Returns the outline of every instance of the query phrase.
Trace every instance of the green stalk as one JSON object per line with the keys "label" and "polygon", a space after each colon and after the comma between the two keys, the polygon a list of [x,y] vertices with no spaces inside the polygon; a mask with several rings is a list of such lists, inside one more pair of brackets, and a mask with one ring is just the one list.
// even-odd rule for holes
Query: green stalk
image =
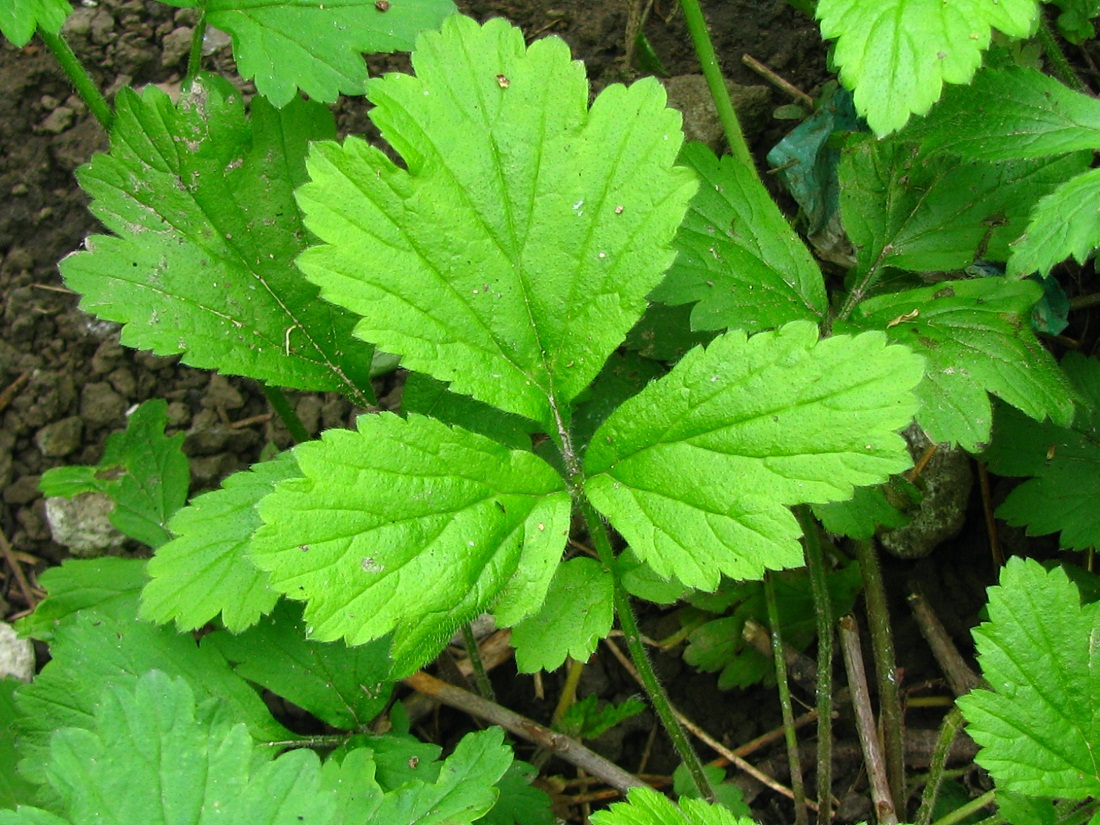
{"label": "green stalk", "polygon": [[205,1],[199,6],[199,17],[193,32],[186,73],[186,78],[189,82],[201,69],[201,62],[203,54],[203,44],[207,25],[205,17]]}
{"label": "green stalk", "polygon": [[[994,801],[995,797],[995,791],[990,790],[960,807],[936,821],[933,825],[955,825]],[[982,822],[987,822],[990,820],[985,820]],[[998,815],[998,818],[1004,819]]]}
{"label": "green stalk", "polygon": [[1085,85],[1073,69],[1057,41],[1044,15],[1040,11],[1040,20],[1037,37],[1045,55],[1058,79],[1075,91],[1082,93],[1088,92]]}
{"label": "green stalk", "polygon": [[896,662],[885,589],[876,549],[871,541],[856,541],[855,546],[863,580],[865,600],[880,699],[880,712],[886,772],[895,808],[902,816],[906,809],[904,765],[903,718],[897,680]]}
{"label": "green stalk", "polygon": [[805,793],[791,698],[785,655],[780,628],[780,619],[774,584],[774,574],[767,572],[764,579],[765,596],[767,606],[771,643],[781,704],[781,708],[791,776],[791,786],[794,796],[796,825],[806,825],[808,821]]}
{"label": "green stalk", "polygon": [[473,669],[475,684],[480,695],[491,701],[495,701],[495,696],[492,686],[481,658],[477,639],[470,623],[464,623],[461,629],[467,654]]}
{"label": "green stalk", "polygon": [[74,88],[105,131],[110,132],[114,117],[112,109],[89,74],[66,41],[60,36],[38,28],[38,34],[54,56]]}
{"label": "green stalk", "polygon": [[829,594],[823,552],[816,523],[805,506],[799,506],[793,509],[803,531],[805,557],[810,577],[818,639],[816,701],[818,716],[817,756],[817,781],[818,823],[829,823],[832,818],[831,762],[833,621],[831,600]]}
{"label": "green stalk", "polygon": [[733,156],[759,179],[754,162],[745,139],[736,114],[709,35],[704,17],[698,0],[680,0],[689,32],[705,78]]}
{"label": "green stalk", "polygon": [[914,825],[929,825],[936,800],[943,777],[947,757],[953,742],[964,721],[961,711],[956,705],[945,717],[930,762],[927,780],[923,792],[920,806],[914,821]]}
{"label": "green stalk", "polygon": [[602,563],[610,572],[613,580],[615,609],[632,659],[644,686],[645,690],[675,749],[687,768],[700,795],[711,802],[715,801],[715,794],[705,773],[701,761],[689,742],[685,733],[674,713],[666,692],[658,679],[645,647],[634,615],[629,596],[623,586],[605,525],[583,494],[578,494],[579,506]]}
{"label": "green stalk", "polygon": [[270,386],[260,381],[260,386],[275,412],[283,422],[296,444],[310,440],[310,437],[282,390],[277,387]]}

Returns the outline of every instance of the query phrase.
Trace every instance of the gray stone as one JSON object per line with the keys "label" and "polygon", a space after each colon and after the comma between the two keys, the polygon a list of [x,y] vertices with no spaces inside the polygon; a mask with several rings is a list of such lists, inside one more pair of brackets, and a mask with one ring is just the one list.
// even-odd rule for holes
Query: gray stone
{"label": "gray stone", "polygon": [[161,64],[165,67],[174,67],[183,61],[189,54],[191,41],[194,31],[191,27],[181,26],[171,31],[163,38]]}
{"label": "gray stone", "polygon": [[[724,133],[705,79],[702,75],[682,75],[662,80],[668,96],[668,104],[683,114],[683,128],[686,140],[704,142],[720,155],[725,149]],[[751,143],[767,125],[771,99],[770,90],[764,86],[742,86],[727,80],[727,86],[746,140]]]}
{"label": "gray stone", "polygon": [[4,622],[0,622],[0,678],[11,677],[22,682],[30,682],[35,675],[35,654],[33,644],[30,639],[19,637],[12,626]]}
{"label": "gray stone", "polygon": [[114,507],[114,503],[105,493],[89,492],[70,498],[49,498],[46,502],[47,519],[54,541],[67,547],[72,555],[78,557],[98,557],[120,549],[125,541],[125,536],[117,530],[108,518]]}
{"label": "gray stone", "polygon": [[126,405],[125,399],[114,390],[108,382],[92,382],[85,385],[81,393],[80,414],[90,426],[108,426],[121,424],[125,417]]}
{"label": "gray stone", "polygon": [[59,134],[69,128],[73,123],[75,116],[75,112],[70,108],[66,106],[57,106],[50,113],[38,126],[39,131],[46,134]]}
{"label": "gray stone", "polygon": [[47,425],[38,430],[35,437],[35,442],[43,456],[50,457],[63,457],[75,451],[80,445],[83,432],[83,420],[78,416],[70,416]]}
{"label": "gray stone", "polygon": [[236,410],[243,406],[245,402],[243,395],[225,376],[215,373],[211,377],[202,403],[204,407],[229,410]]}
{"label": "gray stone", "polygon": [[323,402],[317,395],[308,395],[301,398],[296,405],[296,413],[306,432],[312,436],[316,435],[320,429]]}

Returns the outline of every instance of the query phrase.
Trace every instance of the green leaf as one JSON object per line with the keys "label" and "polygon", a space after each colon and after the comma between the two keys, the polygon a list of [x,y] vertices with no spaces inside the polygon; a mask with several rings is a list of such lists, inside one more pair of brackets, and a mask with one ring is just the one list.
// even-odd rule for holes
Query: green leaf
{"label": "green leaf", "polygon": [[531,435],[539,431],[539,426],[524,418],[503,412],[468,396],[450,392],[445,383],[419,372],[410,372],[407,377],[402,396],[402,412],[430,416],[449,425],[455,425],[517,449],[528,449],[531,444]]}
{"label": "green leaf", "polygon": [[221,489],[197,497],[174,517],[169,526],[176,538],[160,548],[148,564],[149,581],[142,594],[141,618],[159,623],[174,621],[180,630],[197,630],[220,614],[223,623],[230,631],[239,632],[254,624],[274,607],[278,595],[267,586],[267,576],[253,565],[246,553],[252,535],[262,524],[255,505],[281,481],[298,475],[298,467],[291,453],[283,453],[276,459],[255,465],[249,471],[237,473],[226,479]]}
{"label": "green leaf", "polygon": [[550,799],[546,793],[532,784],[538,775],[538,770],[531,765],[520,761],[513,761],[508,770],[497,783],[499,794],[498,800],[488,814],[478,821],[479,825],[553,825],[556,821],[551,808]]}
{"label": "green leaf", "polygon": [[32,808],[24,806],[20,806],[17,811],[5,810],[0,810],[0,825],[72,825],[68,821],[49,812],[38,808]]}
{"label": "green leaf", "polygon": [[668,374],[622,405],[595,434],[586,456],[586,490],[592,502],[657,573],[696,588],[714,590],[722,573],[736,579],[759,578],[765,570],[802,565],[801,529],[786,505],[841,500],[852,496],[854,487],[880,482],[912,462],[897,431],[909,423],[916,404],[910,389],[920,381],[922,362],[903,347],[886,347],[884,335],[839,336],[821,341],[812,322],[794,322],[779,330],[748,337],[739,331],[720,336],[705,349],[695,348]]}
{"label": "green leaf", "polygon": [[1016,243],[1007,268],[1008,276],[1025,277],[1036,270],[1047,276],[1054,266],[1071,256],[1082,265],[1100,244],[1100,218],[1097,214],[1100,203],[1100,170],[1091,170],[1070,180],[1039,201],[1032,213],[1026,232]]}
{"label": "green leaf", "polygon": [[946,4],[937,0],[819,0],[816,12],[824,39],[837,39],[831,58],[840,68],[841,83],[854,91],[855,108],[866,118],[871,129],[881,136],[903,127],[912,113],[924,114],[939,97],[944,83],[967,84],[981,64],[983,51],[990,45],[992,27],[1015,39],[1030,36],[1038,20],[1039,4],[1034,0],[963,0]]}
{"label": "green leaf", "polygon": [[353,646],[394,632],[392,655],[400,672],[406,673],[435,657],[457,627],[499,602],[509,625],[539,609],[565,543],[570,517],[570,500],[560,476],[532,453],[509,449],[483,437],[421,416],[362,415],[356,432],[330,429],[319,441],[300,445],[294,450],[303,478],[286,481],[261,502],[259,512],[265,523],[252,542],[251,559],[270,574],[270,586],[290,597],[308,601],[305,615],[309,635],[323,642],[343,637]]}
{"label": "green leaf", "polygon": [[981,747],[976,762],[989,771],[1000,788],[1029,795],[1081,800],[1100,794],[1100,766],[1095,755],[1100,745],[1100,665],[1095,640],[1100,631],[1100,603],[1081,605],[1079,591],[1058,567],[1048,572],[1035,561],[1012,558],[1002,571],[999,586],[989,589],[989,620],[974,631],[980,666],[993,690],[976,690],[957,701],[968,721],[968,732]]}
{"label": "green leaf", "polygon": [[1000,475],[1033,477],[1014,489],[997,510],[997,516],[1016,526],[1026,525],[1028,535],[1041,535],[1061,531],[1059,546],[1069,549],[1084,550],[1100,544],[1100,513],[1096,507],[1097,479],[1100,475],[1100,362],[1071,352],[1063,359],[1062,367],[1082,399],[1071,427],[1062,427],[1050,422],[1040,423],[1005,408],[999,408],[994,418],[992,445],[983,455],[991,470]]}
{"label": "green leaf", "polygon": [[[257,90],[279,108],[295,99],[298,88],[319,103],[334,103],[340,94],[362,95],[369,74],[360,53],[410,51],[418,32],[435,29],[455,10],[451,0],[403,0],[387,4],[384,9],[373,0],[341,0],[319,4],[313,0],[280,0],[274,3],[260,3],[253,0],[211,0],[204,5],[206,22],[232,35],[234,56],[240,76],[255,82]],[[174,6],[190,6],[195,4],[187,0],[170,0]]]}
{"label": "green leaf", "polygon": [[[1032,305],[1041,297],[1042,288],[1032,281],[1012,281],[997,277],[950,282],[869,299],[856,307],[851,326],[858,329],[884,329],[893,341],[906,344],[927,357],[926,376],[916,391],[921,404],[916,418],[933,442],[954,442],[972,452],[989,438],[992,415],[988,393],[993,393],[1038,421],[1047,416],[1059,424],[1068,424],[1073,415],[1073,394],[1055,361],[1036,339],[1029,323]],[[837,330],[849,328],[838,324]]]}
{"label": "green leaf", "polygon": [[86,465],[72,465],[48,468],[39,479],[39,489],[46,498],[55,497],[72,498],[87,492],[101,491],[103,485],[96,477],[98,467]]}
{"label": "green leaf", "polygon": [[812,509],[814,514],[829,532],[861,540],[869,540],[879,527],[896,528],[908,524],[909,518],[891,503],[882,486],[858,488],[852,498],[847,501],[813,505]]}
{"label": "green leaf", "polygon": [[1100,14],[1100,3],[1095,0],[1054,0],[1054,4],[1062,10],[1056,21],[1060,33],[1067,41],[1076,45],[1081,45],[1084,41],[1092,39],[1096,33],[1092,20]]}
{"label": "green leaf", "polygon": [[649,788],[636,788],[629,791],[627,802],[613,803],[607,810],[594,813],[591,818],[593,825],[756,825],[751,818],[739,817],[724,807],[693,799],[682,799],[678,807],[664,796]]}
{"label": "green leaf", "polygon": [[126,559],[111,557],[94,559],[68,559],[58,566],[50,567],[39,576],[39,583],[48,593],[48,597],[38,605],[33,613],[19,621],[17,627],[21,635],[52,643],[57,629],[63,621],[83,610],[94,609],[101,613],[126,615],[134,599],[146,581],[146,561],[142,559]]}
{"label": "green leaf", "polygon": [[[725,769],[704,763],[703,769],[715,793],[715,804],[727,809],[736,816],[752,819],[752,811],[744,799],[744,793],[739,786],[727,781]],[[682,763],[673,771],[673,791],[681,801],[685,799],[700,799],[699,791],[686,766]]]}
{"label": "green leaf", "polygon": [[182,353],[187,364],[255,378],[281,386],[314,390],[339,390],[360,405],[369,401],[371,348],[350,340],[352,317],[324,303],[291,263],[307,242],[292,190],[304,179],[307,142],[335,134],[332,116],[321,104],[298,101],[278,112],[260,96],[252,101],[250,122],[240,94],[221,78],[201,74],[177,106],[152,85],[140,97],[125,89],[118,97],[111,153],[97,156],[77,172],[82,187],[93,199],[90,210],[116,235],[89,237],[86,251],[69,256],[60,267],[68,285],[83,295],[81,308],[122,325],[122,343],[162,354]]}
{"label": "green leaf", "polygon": [[64,23],[73,9],[71,4],[65,0],[1,0],[0,5],[0,33],[17,47],[22,48],[31,40],[37,28],[41,28],[51,34],[59,34]]}
{"label": "green leaf", "polygon": [[354,334],[402,356],[404,365],[450,383],[450,389],[532,420],[555,432],[553,406],[560,411],[588,385],[645,309],[645,299],[673,258],[669,244],[696,187],[693,174],[674,165],[681,142],[680,115],[665,106],[664,92],[654,79],[604,89],[588,111],[585,72],[562,41],[551,36],[525,47],[521,32],[494,18],[483,27],[457,14],[446,21],[441,32],[422,35],[412,59],[417,77],[395,74],[370,82],[371,118],[404,161],[405,169],[360,139],[315,144],[308,164],[312,181],[297,193],[309,228],[325,242],[300,256],[299,265],[327,299],[362,316]]}
{"label": "green leaf", "polygon": [[513,628],[511,640],[520,672],[533,673],[542,670],[550,671],[562,666],[567,656],[582,662],[590,658],[600,639],[608,636],[614,617],[612,576],[598,561],[579,555],[559,565],[548,590],[545,601],[539,611],[525,619]]}
{"label": "green leaf", "polygon": [[1031,158],[1100,148],[1100,100],[1075,92],[1053,78],[1034,69],[1014,66],[998,70],[988,69],[979,72],[969,86],[952,87],[945,92],[943,99],[927,119],[914,125],[906,134],[911,138],[919,138],[929,148],[943,148],[972,159],[999,160]]}
{"label": "green leaf", "polygon": [[962,269],[978,259],[1007,260],[1010,254],[1009,244],[1023,233],[1034,202],[1089,166],[1091,153],[1078,153],[1060,158],[1001,162],[968,161],[943,153],[935,154],[903,139],[877,141],[868,136],[851,139],[842,156],[840,168],[842,220],[852,242],[857,247],[859,271],[866,276],[887,266],[918,272],[936,272]]}
{"label": "green leaf", "polygon": [[109,604],[109,610],[84,609],[62,621],[56,629],[50,661],[33,682],[18,693],[17,702],[22,713],[20,751],[24,758],[20,768],[32,781],[44,782],[44,755],[56,730],[66,727],[94,729],[94,716],[104,699],[104,688],[133,690],[139,679],[153,669],[187,681],[200,699],[214,698],[232,720],[246,724],[251,735],[259,741],[279,741],[293,736],[272,718],[259,696],[231,670],[227,662],[210,646],[199,647],[192,637],[137,620],[137,591],[126,598],[120,596]]}
{"label": "green leaf", "polygon": [[221,630],[204,638],[203,645],[213,645],[224,658],[233,664],[237,674],[294,703],[335,728],[349,730],[362,728],[386,708],[391,691],[388,640],[380,640],[352,649],[340,642],[323,643],[307,640],[299,606],[292,606],[284,601],[279,604],[271,616],[238,636]]}
{"label": "green leaf", "polygon": [[796,320],[821,321],[827,309],[824,281],[819,267],[757,178],[756,173],[728,155],[719,160],[704,144],[692,143],[683,150],[680,160],[699,174],[702,183],[673,242],[679,254],[661,285],[651,294],[654,300],[674,305],[696,302],[690,318],[693,329],[715,330],[733,328],[756,332]]}
{"label": "green leaf", "polygon": [[593,739],[622,722],[637,715],[646,709],[646,705],[636,697],[630,697],[617,705],[610,703],[600,703],[596,695],[590,694],[569,706],[556,724],[555,729],[564,732],[568,735],[580,739]]}
{"label": "green leaf", "polygon": [[6,676],[0,679],[0,809],[15,808],[18,804],[30,801],[35,788],[18,774],[16,768],[18,757],[16,738],[16,725],[20,715],[13,698],[14,691],[23,683]]}

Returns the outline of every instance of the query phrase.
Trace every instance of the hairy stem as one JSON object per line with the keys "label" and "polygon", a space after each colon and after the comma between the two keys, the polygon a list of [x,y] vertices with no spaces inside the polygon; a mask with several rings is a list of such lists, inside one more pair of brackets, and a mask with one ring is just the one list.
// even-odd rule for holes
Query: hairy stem
{"label": "hairy stem", "polygon": [[[994,802],[995,796],[995,791],[991,790],[974,799],[936,821],[933,825],[954,825],[980,810],[984,807]],[[1003,821],[1003,817],[997,817]]]}
{"label": "hairy stem", "polygon": [[38,28],[38,34],[54,56],[79,95],[105,131],[110,132],[114,115],[110,106],[89,74],[66,41],[62,37]]}
{"label": "hairy stem", "polygon": [[186,78],[190,80],[201,70],[201,64],[203,53],[203,46],[207,25],[205,15],[205,1],[200,7],[198,20],[194,29],[191,42],[186,73]]}
{"label": "hairy stem", "polygon": [[475,684],[480,695],[491,701],[495,701],[495,695],[485,667],[481,658],[478,641],[469,622],[462,625],[461,631],[467,654],[473,669]]}
{"label": "hairy stem", "polygon": [[1040,19],[1037,37],[1045,55],[1058,79],[1075,91],[1082,93],[1087,93],[1086,86],[1078,76],[1058,43],[1044,15],[1040,11]]}
{"label": "hairy stem", "polygon": [[310,440],[310,437],[284,393],[280,388],[267,385],[266,383],[260,382],[260,386],[275,412],[283,422],[295,443],[301,443]]}
{"label": "hairy stem", "polygon": [[914,825],[929,825],[942,780],[948,754],[957,734],[964,722],[962,714],[958,707],[954,707],[945,717],[930,762],[927,780],[922,795],[920,806],[914,821]]}
{"label": "hairy stem", "polygon": [[823,553],[816,523],[805,506],[793,508],[804,534],[804,551],[811,582],[818,641],[816,699],[818,719],[817,758],[817,796],[819,807],[818,823],[827,823],[831,821],[832,781],[831,769],[832,703],[833,618],[831,600],[829,595]]}
{"label": "hairy stem", "polygon": [[756,168],[738,120],[708,32],[705,20],[698,0],[680,0],[690,35],[705,78],[713,100],[733,157],[756,175]]}
{"label": "hairy stem", "polygon": [[795,796],[795,825],[807,825],[808,817],[803,779],[786,665],[785,653],[780,628],[780,619],[776,597],[773,573],[769,572],[765,574],[764,583],[773,658],[775,666],[777,685],[779,690],[791,778],[791,786]]}

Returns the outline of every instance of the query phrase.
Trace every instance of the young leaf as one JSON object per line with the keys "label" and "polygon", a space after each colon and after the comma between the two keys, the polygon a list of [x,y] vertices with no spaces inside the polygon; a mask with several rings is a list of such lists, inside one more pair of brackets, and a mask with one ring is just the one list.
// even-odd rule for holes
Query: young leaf
{"label": "young leaf", "polygon": [[992,27],[1013,38],[1029,37],[1035,26],[1039,13],[1037,0],[964,0],[945,4],[939,0],[819,0],[816,12],[824,39],[837,39],[832,58],[840,68],[840,81],[854,92],[854,103],[873,131],[881,136],[901,128],[913,113],[924,114],[939,97],[944,83],[966,84],[981,64],[983,50],[990,45]]}
{"label": "young leaf", "polygon": [[516,651],[517,666],[521,672],[532,673],[542,670],[550,671],[560,667],[568,656],[586,662],[595,650],[599,640],[609,634],[614,616],[612,578],[598,561],[579,556],[558,565],[544,603],[538,612],[525,619],[513,628],[511,641]]}
{"label": "young leaf", "polygon": [[1062,367],[1082,399],[1071,427],[1061,427],[1049,422],[1039,423],[1008,408],[999,408],[994,418],[992,446],[983,455],[991,470],[1000,475],[1033,477],[1014,489],[997,510],[997,516],[1016,526],[1026,525],[1029,536],[1061,531],[1059,547],[1084,550],[1100,544],[1100,512],[1096,506],[1096,485],[1100,470],[1100,363],[1072,352],[1062,360]]}
{"label": "young leaf", "polygon": [[83,610],[92,609],[102,613],[127,613],[134,599],[146,581],[145,560],[104,557],[93,559],[68,559],[58,566],[47,569],[39,577],[39,583],[49,594],[30,615],[20,620],[17,626],[21,635],[52,643],[56,630],[64,620]]}
{"label": "young leaf", "polygon": [[81,308],[123,325],[122,343],[164,354],[184,352],[184,362],[300,389],[339,390],[359,404],[369,401],[371,348],[349,339],[353,320],[346,313],[317,300],[317,292],[290,263],[305,245],[304,230],[291,192],[304,178],[307,141],[334,135],[332,115],[320,104],[298,101],[278,112],[261,97],[253,98],[249,122],[240,93],[219,77],[202,74],[177,106],[155,87],[148,86],[141,97],[125,89],[118,97],[111,153],[97,156],[77,172],[82,187],[93,199],[91,210],[116,235],[89,237],[86,251],[69,256],[60,265],[67,284],[82,294]]}
{"label": "young leaf", "polygon": [[394,632],[392,655],[401,674],[409,672],[435,656],[460,624],[483,612],[504,595],[511,624],[539,609],[564,546],[570,518],[570,500],[561,477],[531,452],[511,450],[481,436],[419,416],[378,415],[360,416],[357,431],[328,430],[319,441],[300,445],[294,450],[303,478],[286,481],[259,504],[264,525],[252,540],[251,559],[270,574],[270,586],[292,598],[309,601],[305,613],[309,635],[323,642],[343,637],[353,646]]}
{"label": "young leaf", "polygon": [[1000,788],[1025,794],[1081,800],[1100,794],[1100,771],[1095,754],[1100,742],[1100,667],[1095,639],[1100,632],[1100,603],[1081,605],[1079,591],[1058,567],[1048,572],[1035,561],[1012,558],[1002,571],[999,586],[989,589],[989,620],[974,631],[981,668],[993,690],[975,690],[957,701],[968,721],[968,732],[982,748],[976,761],[990,772]]}
{"label": "young leaf", "polygon": [[954,442],[972,451],[989,438],[992,413],[987,393],[995,394],[1038,421],[1048,416],[1055,422],[1066,426],[1073,417],[1073,394],[1055,361],[1036,339],[1028,321],[1032,307],[1042,294],[1041,286],[1031,281],[1011,281],[995,277],[951,282],[872,298],[858,305],[852,317],[852,328],[882,328],[893,341],[903,343],[926,355],[928,363],[925,379],[916,390],[921,406],[916,419],[934,442]]}
{"label": "young leaf", "polygon": [[1033,158],[1100,148],[1100,102],[1090,96],[1073,91],[1053,78],[1034,69],[1015,66],[997,70],[986,69],[978,73],[970,85],[949,88],[931,116],[907,130],[907,137],[920,139],[929,148],[943,148],[968,158],[990,160]]}
{"label": "young leaf", "polygon": [[335,728],[349,730],[362,728],[384,710],[390,694],[388,640],[380,640],[352,649],[341,642],[323,643],[307,640],[299,606],[293,606],[284,601],[277,606],[272,615],[240,635],[219,631],[204,638],[202,644],[214,646],[225,659],[232,663],[237,674],[296,704]]}
{"label": "young leaf", "polygon": [[978,257],[993,260],[1008,260],[1010,243],[1022,234],[1034,202],[1089,166],[1091,153],[1078,153],[1064,157],[994,163],[964,160],[944,153],[935,154],[903,139],[877,141],[869,137],[857,137],[847,144],[839,167],[843,224],[857,250],[860,273],[867,274],[886,266],[919,272],[936,272],[963,269]]}
{"label": "young leaf", "polygon": [[1092,20],[1100,14],[1100,3],[1095,0],[1054,0],[1054,4],[1062,10],[1056,21],[1060,33],[1067,41],[1076,45],[1081,45],[1084,41],[1092,39],[1096,33]]}
{"label": "young leaf", "polygon": [[574,738],[585,739],[596,738],[616,725],[645,711],[646,705],[637,697],[630,697],[617,705],[610,703],[600,703],[596,695],[590,694],[582,699],[569,705],[554,728]]}
{"label": "young leaf", "polygon": [[[280,109],[295,98],[298,88],[320,103],[334,103],[340,94],[362,95],[369,72],[360,54],[411,50],[418,32],[435,29],[455,10],[451,0],[404,0],[383,5],[372,0],[345,0],[320,4],[311,0],[282,0],[272,3],[257,3],[246,0],[210,0],[205,5],[205,21],[231,35],[238,71],[243,78],[253,80],[258,91]],[[169,0],[175,6],[192,6],[190,0]]]}
{"label": "young leaf", "polygon": [[1014,277],[1024,277],[1036,271],[1048,276],[1052,267],[1071,256],[1082,265],[1100,243],[1100,219],[1097,215],[1097,206],[1100,202],[1100,170],[1091,170],[1070,180],[1039,201],[1032,213],[1026,232],[1014,246],[1014,253],[1008,262],[1007,275]]}
{"label": "young leaf", "polygon": [[541,423],[544,430],[557,431],[552,409],[563,410],[591,381],[646,307],[645,299],[673,258],[669,244],[697,185],[690,171],[673,166],[682,139],[679,114],[666,107],[663,89],[652,79],[605,88],[588,111],[585,73],[560,39],[550,37],[525,47],[521,33],[497,18],[482,26],[456,14],[445,22],[442,32],[422,35],[412,58],[417,77],[395,74],[370,82],[371,117],[407,165],[400,169],[381,150],[356,139],[314,145],[308,165],[312,181],[297,193],[309,228],[325,242],[300,256],[299,265],[327,299],[362,316],[354,334],[402,356],[405,365],[450,383],[450,389]]}
{"label": "young leaf", "polygon": [[711,330],[734,328],[752,333],[796,320],[820,321],[828,307],[821,270],[752,171],[728,156],[718,159],[704,144],[692,143],[683,150],[680,160],[699,174],[702,183],[674,240],[678,256],[660,286],[653,293],[651,299],[673,305],[697,302],[691,313],[692,328]]}
{"label": "young leaf", "polygon": [[141,618],[158,623],[174,621],[180,630],[196,630],[220,614],[224,625],[229,631],[239,632],[253,625],[273,608],[278,597],[267,585],[267,576],[253,565],[245,554],[252,535],[262,524],[255,505],[281,481],[299,475],[292,453],[283,453],[274,460],[254,465],[249,471],[237,473],[226,479],[221,489],[199,496],[173,517],[168,529],[177,537],[160,548],[148,564],[149,581],[142,593]]}
{"label": "young leaf", "polygon": [[814,324],[796,321],[778,330],[752,336],[733,331],[687,354],[671,372],[622,405],[595,434],[585,457],[586,490],[593,503],[628,541],[635,553],[658,573],[697,588],[714,590],[722,573],[735,579],[759,578],[765,570],[802,565],[801,530],[786,505],[840,500],[852,496],[853,487],[881,482],[912,463],[897,430],[908,424],[917,405],[911,391],[921,378],[922,362],[903,347],[887,347],[884,335],[839,336],[820,341]]}
{"label": "young leaf", "polygon": [[593,825],[756,825],[751,818],[739,817],[724,807],[693,799],[681,799],[679,807],[653,789],[647,787],[630,789],[627,802],[613,803],[607,810],[594,813],[591,818]]}
{"label": "young leaf", "polygon": [[39,27],[51,34],[58,34],[72,10],[71,4],[66,0],[6,0],[0,4],[0,33],[20,49],[29,42]]}

